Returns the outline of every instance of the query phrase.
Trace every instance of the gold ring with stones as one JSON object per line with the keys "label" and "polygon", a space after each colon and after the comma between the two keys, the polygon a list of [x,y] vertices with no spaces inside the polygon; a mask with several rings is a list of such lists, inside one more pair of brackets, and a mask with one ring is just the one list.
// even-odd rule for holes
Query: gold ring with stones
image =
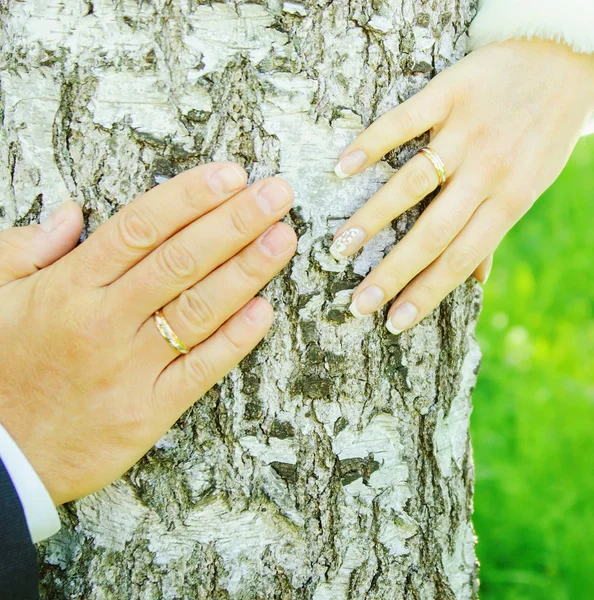
{"label": "gold ring with stones", "polygon": [[158,330],[170,346],[182,354],[187,354],[190,350],[174,332],[164,316],[161,310],[157,310],[154,314],[155,323]]}
{"label": "gold ring with stones", "polygon": [[443,162],[436,152],[427,146],[419,150],[418,152],[426,156],[430,160],[436,171],[438,175],[439,179],[439,185],[441,186],[445,184],[447,179],[447,174],[445,166]]}

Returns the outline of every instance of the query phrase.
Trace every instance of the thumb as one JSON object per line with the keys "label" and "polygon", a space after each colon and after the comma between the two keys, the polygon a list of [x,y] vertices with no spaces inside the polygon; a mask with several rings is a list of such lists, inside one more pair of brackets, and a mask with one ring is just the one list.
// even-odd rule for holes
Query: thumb
{"label": "thumb", "polygon": [[28,276],[51,264],[66,254],[75,247],[82,231],[83,222],[82,211],[74,201],[68,201],[63,204],[39,225],[35,224],[23,227],[13,227],[0,232],[0,285]]}
{"label": "thumb", "polygon": [[486,284],[490,274],[493,262],[493,253],[483,260],[483,261],[475,270],[473,274],[476,279],[482,284]]}

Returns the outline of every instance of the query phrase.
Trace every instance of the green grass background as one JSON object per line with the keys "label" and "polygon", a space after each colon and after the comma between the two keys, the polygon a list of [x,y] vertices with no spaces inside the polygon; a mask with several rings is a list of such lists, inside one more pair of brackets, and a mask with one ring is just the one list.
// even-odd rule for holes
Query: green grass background
{"label": "green grass background", "polygon": [[485,288],[484,308],[477,333],[484,354],[475,397],[471,426],[476,464],[475,526],[477,531],[482,600],[577,600],[594,598],[594,166],[594,135],[582,139],[561,176],[514,229],[510,232],[497,251],[491,277]]}

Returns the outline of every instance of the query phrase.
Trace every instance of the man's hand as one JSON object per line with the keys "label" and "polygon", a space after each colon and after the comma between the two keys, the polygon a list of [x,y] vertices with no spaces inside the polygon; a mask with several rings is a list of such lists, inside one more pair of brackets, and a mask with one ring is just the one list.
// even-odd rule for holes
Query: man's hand
{"label": "man's hand", "polygon": [[[144,454],[181,414],[251,351],[268,332],[274,314],[268,301],[253,296],[288,263],[296,249],[296,236],[289,226],[277,222],[289,211],[294,196],[289,184],[278,178],[260,180],[246,189],[246,171],[232,163],[211,163],[189,171],[148,192],[120,211],[73,251],[83,223],[78,205],[68,202],[43,224],[0,231],[0,419],[44,482],[56,505],[96,491],[117,478]],[[171,328],[192,351],[183,356],[171,347],[157,329],[152,314],[161,308]]]}

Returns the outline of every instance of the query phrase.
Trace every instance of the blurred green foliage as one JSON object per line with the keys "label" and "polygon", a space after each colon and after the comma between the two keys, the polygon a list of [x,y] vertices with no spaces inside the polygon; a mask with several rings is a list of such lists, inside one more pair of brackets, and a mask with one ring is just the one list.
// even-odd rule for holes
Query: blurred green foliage
{"label": "blurred green foliage", "polygon": [[485,288],[484,308],[477,332],[484,354],[476,392],[471,426],[476,464],[475,526],[479,540],[477,550],[481,566],[481,600],[577,600],[594,598],[594,182],[594,135],[581,140],[563,174],[510,233],[497,251],[491,277]]}

